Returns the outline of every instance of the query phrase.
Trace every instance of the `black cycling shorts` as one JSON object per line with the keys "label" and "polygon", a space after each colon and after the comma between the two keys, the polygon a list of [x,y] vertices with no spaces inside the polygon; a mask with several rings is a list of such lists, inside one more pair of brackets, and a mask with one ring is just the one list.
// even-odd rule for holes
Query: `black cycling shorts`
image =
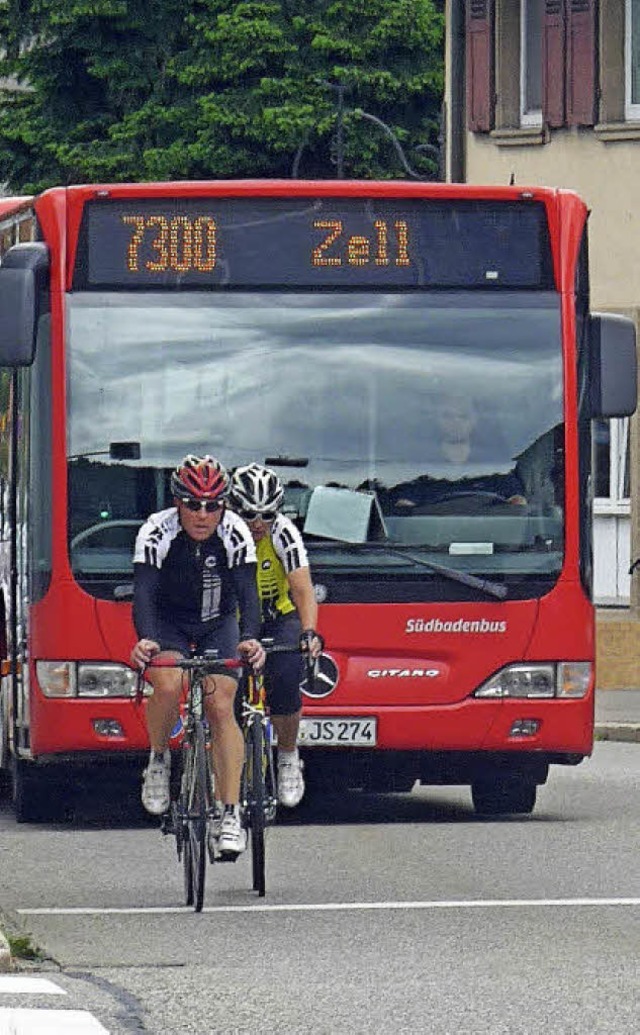
{"label": "black cycling shorts", "polygon": [[[277,716],[293,715],[299,711],[302,705],[300,686],[304,675],[304,663],[301,653],[284,653],[267,656],[265,667],[265,685],[270,713]],[[292,613],[266,622],[262,627],[261,636],[272,637],[275,644],[298,646],[302,628],[297,613]]]}
{"label": "black cycling shorts", "polygon": [[[224,615],[212,622],[182,625],[161,617],[159,623],[159,634],[158,641],[162,651],[175,651],[186,658],[193,652],[201,653],[207,650],[217,650],[219,658],[232,658],[237,656],[237,648],[239,641],[239,629],[238,622],[234,614]],[[230,678],[238,680],[240,671],[231,669],[227,673]]]}

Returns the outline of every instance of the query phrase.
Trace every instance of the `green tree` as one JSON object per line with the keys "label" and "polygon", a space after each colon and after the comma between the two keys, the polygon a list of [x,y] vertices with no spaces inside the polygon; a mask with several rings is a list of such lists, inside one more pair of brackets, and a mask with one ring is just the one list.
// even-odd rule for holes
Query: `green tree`
{"label": "green tree", "polygon": [[108,179],[120,180],[142,175],[144,149],[158,142],[141,131],[136,141],[129,140],[124,147],[114,135],[122,121],[147,107],[152,108],[175,104],[175,81],[168,82],[167,66],[186,39],[183,0],[24,0],[10,0],[1,11],[0,39],[5,41],[6,55],[0,73],[17,79],[21,89],[4,88],[0,97],[0,174],[14,190],[36,190],[53,184]]}
{"label": "green tree", "polygon": [[397,152],[386,131],[360,111],[388,125],[418,172],[426,177],[436,172],[434,159],[414,150],[436,142],[443,81],[443,19],[437,0],[118,0],[9,0],[0,13],[0,36],[6,51],[0,74],[15,76],[24,90],[3,90],[0,96],[0,174],[15,191],[36,190],[57,183],[162,179],[290,176],[295,166],[301,176],[332,177],[339,162],[346,176],[371,178],[404,176]]}

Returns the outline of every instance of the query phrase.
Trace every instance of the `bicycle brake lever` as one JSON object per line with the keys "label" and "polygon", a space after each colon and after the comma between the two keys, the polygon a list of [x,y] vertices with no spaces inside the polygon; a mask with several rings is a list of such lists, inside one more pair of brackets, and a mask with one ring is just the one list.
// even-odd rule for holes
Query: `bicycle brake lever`
{"label": "bicycle brake lever", "polygon": [[302,637],[306,643],[307,648],[305,652],[306,677],[307,689],[313,694],[315,687],[315,682],[318,672],[318,659],[313,657],[311,653],[311,643],[314,635],[311,632],[306,631]]}

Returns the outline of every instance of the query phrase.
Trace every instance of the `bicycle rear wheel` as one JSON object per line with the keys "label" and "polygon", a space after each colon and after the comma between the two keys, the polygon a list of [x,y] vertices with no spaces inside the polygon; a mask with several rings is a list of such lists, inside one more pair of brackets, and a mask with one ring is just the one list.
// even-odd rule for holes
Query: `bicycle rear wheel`
{"label": "bicycle rear wheel", "polygon": [[189,838],[188,836],[184,839],[181,851],[182,855],[185,903],[188,907],[194,904],[194,888],[192,872],[192,852]]}
{"label": "bicycle rear wheel", "polygon": [[178,796],[171,806],[173,829],[176,839],[176,845],[178,860],[182,863],[185,901],[188,906],[193,905],[194,893],[192,875],[191,848],[188,829],[188,793],[191,781],[191,773],[193,754],[189,745],[184,743],[179,754],[179,761],[180,775]]}
{"label": "bicycle rear wheel", "polygon": [[180,790],[176,811],[176,833],[178,858],[182,861],[185,904],[190,907],[194,902],[194,885],[192,871],[192,854],[189,827],[189,803],[194,776],[193,774],[195,757],[195,753],[191,739],[185,739],[181,752],[182,770]]}
{"label": "bicycle rear wheel", "polygon": [[[208,785],[207,752],[203,722],[197,718],[194,723],[189,771],[189,778],[187,782],[187,823],[188,833],[184,847],[185,889],[188,905],[193,904],[196,913],[203,909],[207,854],[206,849],[207,815],[209,800]],[[190,875],[190,882],[192,897],[189,901],[187,868]]]}

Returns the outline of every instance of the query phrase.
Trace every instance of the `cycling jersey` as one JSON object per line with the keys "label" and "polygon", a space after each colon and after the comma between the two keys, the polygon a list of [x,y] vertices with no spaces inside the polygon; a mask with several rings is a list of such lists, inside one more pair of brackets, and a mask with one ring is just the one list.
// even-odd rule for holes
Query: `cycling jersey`
{"label": "cycling jersey", "polygon": [[282,514],[278,514],[272,524],[269,533],[256,543],[257,563],[257,582],[263,621],[267,618],[291,613],[296,609],[290,597],[287,577],[292,571],[308,566],[308,557],[301,534],[291,520]]}
{"label": "cycling jersey", "polygon": [[[203,541],[195,541],[183,531],[176,508],[169,508],[150,516],[138,532],[134,554],[134,622],[139,638],[146,638],[161,642],[161,631],[163,622],[200,633],[240,610],[240,640],[259,637],[260,617],[256,586],[256,557],[255,544],[247,526],[235,513],[226,510],[211,537]],[[195,642],[201,637],[194,635]]]}
{"label": "cycling jersey", "polygon": [[[257,579],[262,621],[262,635],[273,639],[276,645],[297,646],[302,629],[295,606],[289,592],[288,575],[297,569],[308,566],[308,557],[301,534],[291,520],[282,514],[278,514],[265,535],[256,543],[257,561]],[[285,716],[297,713],[302,705],[300,686],[303,676],[303,660],[299,653],[268,655],[265,667],[265,682],[268,703],[272,714]]]}

